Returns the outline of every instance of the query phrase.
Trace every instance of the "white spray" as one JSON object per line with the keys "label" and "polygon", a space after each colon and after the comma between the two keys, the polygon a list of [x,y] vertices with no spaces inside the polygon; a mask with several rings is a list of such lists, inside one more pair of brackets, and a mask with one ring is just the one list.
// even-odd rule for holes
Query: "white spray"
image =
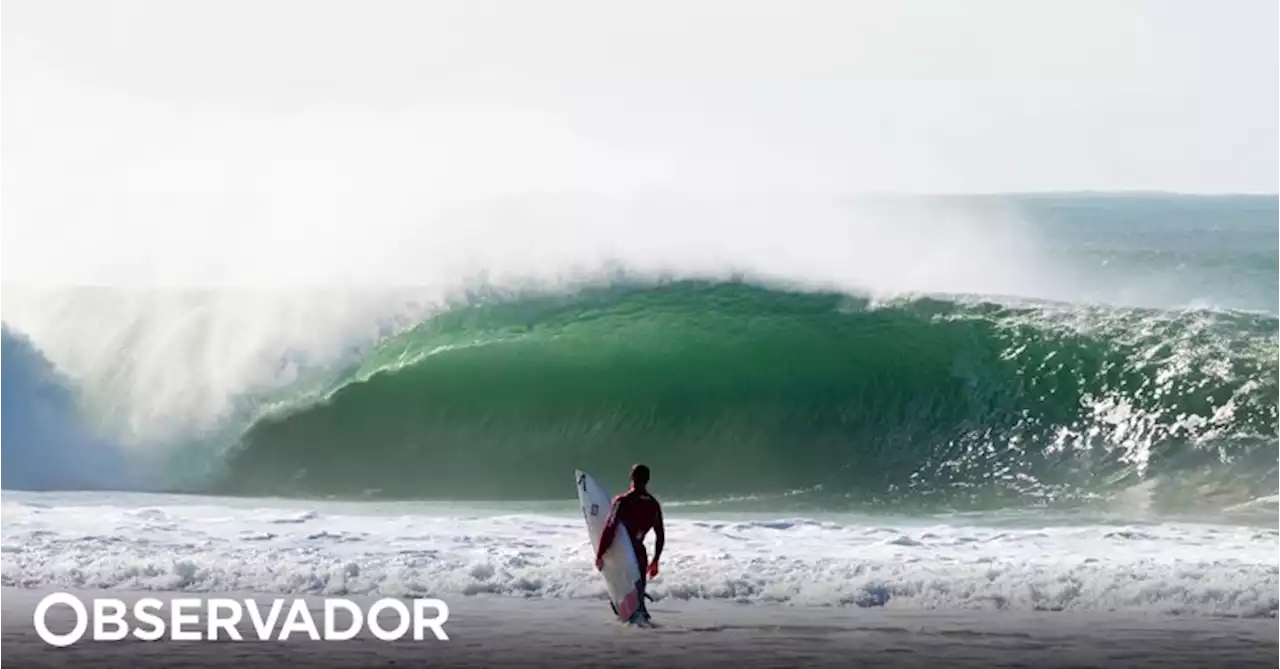
{"label": "white spray", "polygon": [[926,292],[1055,296],[1044,263],[1013,215],[974,217],[921,202],[852,202],[833,195],[831,188],[803,191],[752,177],[750,167],[698,153],[650,153],[601,145],[539,112],[500,107],[431,107],[389,111],[342,108],[253,114],[227,109],[190,110],[99,95],[89,118],[62,105],[79,93],[71,86],[41,91],[27,106],[6,105],[39,142],[6,144],[3,210],[4,322],[28,335],[57,367],[78,382],[118,438],[137,447],[167,443],[215,428],[230,415],[245,392],[292,383],[300,364],[324,365],[386,333],[387,328],[421,319],[448,297],[478,281],[499,285],[576,283],[619,265],[633,272],[715,277],[741,272],[807,286],[833,287],[879,295]]}

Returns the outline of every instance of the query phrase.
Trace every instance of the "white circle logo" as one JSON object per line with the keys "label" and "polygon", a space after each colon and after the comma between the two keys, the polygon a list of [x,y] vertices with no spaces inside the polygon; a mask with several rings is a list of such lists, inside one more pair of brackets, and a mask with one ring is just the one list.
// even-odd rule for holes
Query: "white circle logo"
{"label": "white circle logo", "polygon": [[[76,643],[86,632],[88,624],[88,614],[83,604],[75,597],[67,593],[55,593],[46,597],[39,602],[33,614],[33,622],[38,635],[47,644],[58,647],[63,647]],[[71,632],[61,635],[53,633],[48,627],[45,619],[50,608],[58,604],[63,604],[71,608],[76,613],[76,622]]]}

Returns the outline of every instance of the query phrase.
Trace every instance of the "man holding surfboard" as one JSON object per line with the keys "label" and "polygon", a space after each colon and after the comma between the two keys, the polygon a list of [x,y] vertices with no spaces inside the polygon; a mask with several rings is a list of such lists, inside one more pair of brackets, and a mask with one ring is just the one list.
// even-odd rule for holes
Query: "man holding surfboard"
{"label": "man holding surfboard", "polygon": [[[648,578],[656,577],[659,569],[659,560],[664,547],[665,535],[660,504],[646,489],[651,475],[649,468],[643,464],[637,464],[632,467],[630,475],[631,489],[615,497],[597,548],[595,565],[598,570],[603,570],[605,555],[613,544],[614,536],[620,524],[628,531],[638,565],[642,565],[642,572],[638,583],[640,604],[643,608],[645,584]],[[655,547],[653,559],[645,569],[647,553],[644,538],[651,529],[655,535]]]}

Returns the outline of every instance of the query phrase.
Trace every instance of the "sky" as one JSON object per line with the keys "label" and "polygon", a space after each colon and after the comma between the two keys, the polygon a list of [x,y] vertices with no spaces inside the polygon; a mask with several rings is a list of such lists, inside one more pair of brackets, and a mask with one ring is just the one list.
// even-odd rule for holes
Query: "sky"
{"label": "sky", "polygon": [[[1274,193],[1278,179],[1277,3],[1265,0],[1210,3],[1193,0],[807,2],[649,2],[627,6],[594,2],[399,2],[244,0],[4,0],[0,24],[2,119],[4,279],[21,280],[66,257],[89,258],[122,239],[152,249],[214,248],[230,235],[255,236],[267,246],[293,242],[308,225],[353,231],[366,220],[395,218],[431,202],[478,200],[505,193],[633,196],[638,193],[885,192],[993,192],[1064,190],[1146,190]],[[195,273],[218,271],[216,253],[190,254],[179,265]],[[108,274],[139,261],[126,254],[94,261]]]}
{"label": "sky", "polygon": [[427,112],[423,121],[459,126],[456,133],[513,133],[512,122],[533,137],[512,139],[514,159],[569,134],[602,153],[723,166],[747,160],[760,180],[854,189],[930,191],[1156,188],[1201,191],[1273,191],[1277,181],[1277,10],[1275,2],[1116,1],[1054,2],[656,2],[629,9],[592,2],[364,2],[6,0],[3,10],[4,157],[25,158],[49,135],[154,147],[196,130],[191,124],[275,124],[378,123],[414,127],[405,117]]}

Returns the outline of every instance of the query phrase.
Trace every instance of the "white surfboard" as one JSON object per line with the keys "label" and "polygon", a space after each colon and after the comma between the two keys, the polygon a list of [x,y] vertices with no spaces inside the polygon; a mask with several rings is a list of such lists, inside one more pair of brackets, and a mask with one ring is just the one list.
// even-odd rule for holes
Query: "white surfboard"
{"label": "white surfboard", "polygon": [[[605,579],[607,591],[620,620],[630,621],[642,604],[639,583],[642,574],[627,529],[620,522],[612,546],[604,556],[602,574]],[[575,472],[576,485],[592,548],[592,564],[612,505],[611,496],[586,473],[579,470]]]}

